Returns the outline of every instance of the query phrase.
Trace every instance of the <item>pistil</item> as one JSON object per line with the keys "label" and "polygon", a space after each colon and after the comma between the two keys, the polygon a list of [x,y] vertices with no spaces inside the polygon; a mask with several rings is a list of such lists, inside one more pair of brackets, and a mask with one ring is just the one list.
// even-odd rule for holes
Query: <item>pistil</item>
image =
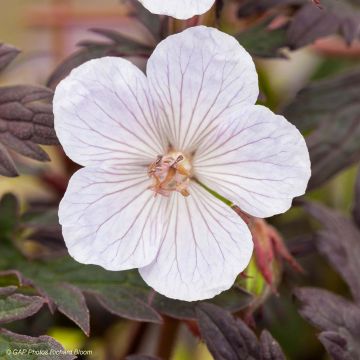
{"label": "pistil", "polygon": [[165,196],[169,196],[171,192],[176,191],[180,193],[184,196],[189,196],[188,185],[189,187],[191,172],[191,165],[188,159],[180,152],[170,152],[165,155],[159,155],[156,160],[156,161],[151,164],[148,169],[148,176],[154,180],[154,182],[150,189],[155,192],[155,196],[158,194]]}

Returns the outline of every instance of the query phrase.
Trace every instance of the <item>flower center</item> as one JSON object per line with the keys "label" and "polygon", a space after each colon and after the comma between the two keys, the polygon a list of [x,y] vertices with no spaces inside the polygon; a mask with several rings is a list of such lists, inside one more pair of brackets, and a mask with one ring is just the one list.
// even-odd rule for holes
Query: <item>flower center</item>
{"label": "flower center", "polygon": [[189,196],[188,187],[190,182],[191,170],[191,166],[190,162],[182,153],[173,151],[165,155],[159,155],[156,160],[156,161],[151,164],[148,169],[148,176],[153,179],[153,185],[149,188],[154,191],[155,195],[160,194],[168,197],[173,190],[179,192],[184,196]]}

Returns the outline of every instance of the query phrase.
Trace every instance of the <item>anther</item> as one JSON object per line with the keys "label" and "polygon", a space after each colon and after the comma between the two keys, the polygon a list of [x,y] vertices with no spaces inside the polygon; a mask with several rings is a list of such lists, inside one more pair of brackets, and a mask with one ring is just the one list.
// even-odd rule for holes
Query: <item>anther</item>
{"label": "anther", "polygon": [[178,152],[171,152],[166,155],[158,155],[155,161],[148,167],[148,176],[154,180],[153,185],[149,188],[155,192],[155,196],[158,194],[165,196],[169,196],[174,191],[178,192],[184,196],[190,195],[187,189],[189,185],[191,173],[191,165],[184,155]]}

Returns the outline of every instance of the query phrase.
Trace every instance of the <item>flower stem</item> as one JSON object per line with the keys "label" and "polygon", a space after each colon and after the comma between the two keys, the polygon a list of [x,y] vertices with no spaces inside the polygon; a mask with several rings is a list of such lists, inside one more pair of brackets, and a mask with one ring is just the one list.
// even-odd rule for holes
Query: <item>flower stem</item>
{"label": "flower stem", "polygon": [[157,347],[157,355],[162,359],[170,359],[174,350],[175,345],[177,340],[178,331],[180,323],[178,320],[168,317],[164,317],[164,322],[160,330],[159,339]]}
{"label": "flower stem", "polygon": [[215,191],[208,187],[197,179],[195,177],[194,180],[197,183],[208,192],[215,197],[227,205],[231,207],[235,206],[234,205],[231,201],[227,199]]}
{"label": "flower stem", "polygon": [[204,189],[219,200],[221,201],[228,206],[232,208],[244,221],[248,226],[251,226],[254,218],[250,215],[241,210],[238,206],[228,199],[224,197],[201,182],[198,179],[194,178],[193,180],[197,183]]}

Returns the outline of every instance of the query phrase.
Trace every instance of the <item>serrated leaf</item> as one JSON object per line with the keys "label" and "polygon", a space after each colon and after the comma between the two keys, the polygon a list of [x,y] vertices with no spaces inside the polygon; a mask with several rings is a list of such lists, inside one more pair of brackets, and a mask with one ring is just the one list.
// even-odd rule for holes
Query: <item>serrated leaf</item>
{"label": "serrated leaf", "polygon": [[300,302],[300,307],[299,312],[304,318],[315,326],[324,331],[318,336],[334,359],[344,359],[355,360],[360,358],[360,307],[345,299],[326,290],[311,288],[300,288],[295,290],[295,296]]}
{"label": "serrated leaf", "polygon": [[327,125],[334,121],[334,116],[336,116],[338,111],[348,106],[356,105],[359,101],[360,97],[359,91],[360,79],[360,69],[356,69],[327,79],[315,81],[311,83],[304,88],[300,90],[294,99],[284,110],[284,114],[302,131],[308,131],[319,127],[322,123],[327,122]]}
{"label": "serrated leaf", "polygon": [[[147,303],[145,296],[144,299],[138,294],[130,292],[121,288],[115,289],[112,287],[108,287],[103,289],[101,293],[95,291],[95,296],[101,305],[111,313],[123,317],[129,317],[136,320],[147,319],[147,321],[162,323],[162,318],[151,305]],[[139,291],[147,296],[149,291],[148,292],[145,288]]]}
{"label": "serrated leaf", "polygon": [[359,1],[355,0],[345,0],[340,2],[336,0],[321,0],[321,6],[316,8],[323,9],[330,13],[335,14],[338,27],[337,30],[340,34],[342,34],[348,44],[351,44],[360,34],[360,5]]}
{"label": "serrated leaf", "polygon": [[0,287],[0,323],[7,323],[26,318],[33,315],[39,311],[45,302],[44,299],[38,296],[28,296],[18,293],[14,293],[17,288],[13,286],[9,287],[3,288]]}
{"label": "serrated leaf", "polygon": [[[2,246],[2,256],[0,260],[0,270],[7,271],[17,269],[21,274],[21,284],[31,284],[38,290],[40,294],[47,297],[50,302],[67,316],[80,326],[84,331],[88,333],[87,318],[86,314],[87,310],[86,304],[82,302],[79,296],[75,297],[73,293],[64,291],[64,286],[70,287],[95,296],[101,305],[112,313],[132,320],[152,322],[161,322],[160,312],[166,313],[179,318],[193,318],[193,309],[198,303],[183,303],[184,308],[170,310],[175,301],[164,298],[161,305],[153,299],[153,290],[144,283],[137,271],[109,272],[97,266],[79,264],[68,256],[48,261],[28,261],[14,249],[9,246]],[[228,294],[224,293],[224,299],[219,298],[214,300],[231,310],[238,309],[248,304],[251,298],[241,290],[237,289]]]}
{"label": "serrated leaf", "polygon": [[1,71],[18,55],[20,51],[16,48],[12,46],[5,44],[0,43],[0,71]]}
{"label": "serrated leaf", "polygon": [[246,0],[241,3],[240,8],[238,12],[238,16],[242,18],[247,17],[261,13],[270,9],[274,7],[289,5],[300,5],[304,4],[306,0]]}
{"label": "serrated leaf", "polygon": [[[71,360],[77,358],[74,356],[68,355],[62,346],[52,338],[48,336],[32,337],[13,333],[4,329],[0,329],[0,359],[13,360],[17,360],[20,358],[23,360]],[[22,350],[23,354],[17,353]]]}
{"label": "serrated leaf", "polygon": [[360,231],[351,220],[338,213],[319,204],[311,203],[305,203],[303,208],[308,212],[324,226],[324,229],[318,232],[316,238],[316,244],[318,249],[330,262],[333,266],[342,276],[344,280],[348,285],[355,300],[360,304],[360,279],[359,275],[360,271]]}
{"label": "serrated leaf", "polygon": [[283,352],[279,345],[274,339],[270,333],[266,330],[264,330],[261,334],[260,338],[261,358],[263,360],[285,360],[285,357]]}
{"label": "serrated leaf", "polygon": [[307,138],[312,166],[312,175],[309,185],[309,190],[318,187],[342,170],[360,160],[360,71],[356,70],[328,79],[314,82],[300,91],[292,103],[285,108],[284,115],[294,124],[303,131],[316,128]]}
{"label": "serrated leaf", "polygon": [[88,334],[88,328],[87,309],[86,305],[78,291],[87,292],[101,296],[106,291],[114,291],[121,290],[124,294],[128,294],[128,301],[113,303],[113,311],[125,317],[133,320],[159,322],[159,315],[154,316],[154,310],[150,309],[148,312],[142,311],[137,312],[142,315],[135,317],[134,313],[137,309],[133,298],[138,298],[139,302],[143,301],[143,294],[150,290],[141,279],[137,272],[109,272],[97,266],[85,265],[76,262],[69,257],[64,257],[50,261],[28,261],[11,248],[7,248],[3,258],[0,261],[0,270],[6,270],[15,269],[19,270],[23,277],[22,282],[31,284],[38,290],[40,294],[47,297],[62,312],[80,326]]}
{"label": "serrated leaf", "polygon": [[[53,259],[41,260],[29,253],[17,242],[22,247],[22,251],[32,259],[28,261],[11,243],[1,241],[2,256],[0,258],[0,284],[7,285],[31,285],[37,289],[40,295],[45,297],[52,311],[57,309],[71,319],[82,328],[85,333],[89,334],[89,323],[88,310],[83,296],[83,292],[94,296],[102,306],[110,312],[116,315],[138,321],[161,322],[160,312],[176,318],[187,319],[195,319],[195,308],[199,302],[182,302],[169,299],[157,294],[145,284],[137,271],[127,271],[117,272],[107,271],[97,266],[80,264],[68,256]],[[248,305],[252,300],[252,296],[239,287],[235,287],[210,300],[213,302],[231,311],[237,311]],[[22,222],[20,228],[16,228],[17,220],[10,228],[13,233],[21,232],[30,233],[30,238],[36,241],[34,237],[38,233],[32,231],[35,225],[42,226],[43,221],[49,225],[54,221],[51,211],[47,210],[47,216],[42,217],[38,214],[29,213],[21,217]],[[0,223],[13,213],[17,213],[15,199],[7,194],[4,199],[0,200],[0,208],[5,209],[0,214]],[[1,207],[1,204],[10,204],[11,206]]]}
{"label": "serrated leaf", "polygon": [[312,43],[317,39],[336,33],[339,28],[338,19],[336,14],[318,7],[312,3],[308,3],[299,11],[298,11],[289,28],[287,35],[289,47],[292,49],[297,49]]}
{"label": "serrated leaf", "polygon": [[341,335],[335,332],[331,331],[325,331],[319,334],[319,339],[333,360],[339,360],[350,359],[347,349],[347,340]]}
{"label": "serrated leaf", "polygon": [[241,360],[245,359],[250,360],[263,360],[267,359],[278,360],[284,360],[285,358],[279,346],[270,334],[266,333],[261,337],[263,338],[260,342],[255,335],[242,320],[233,318],[231,314],[212,304],[208,304],[204,303],[197,306],[197,316],[201,333],[209,349],[215,360]]}
{"label": "serrated leaf", "polygon": [[49,145],[59,144],[53,127],[53,119],[52,106],[39,101],[47,100],[52,97],[52,91],[43,87],[22,85],[20,86],[0,87],[0,175],[13,176],[17,174],[14,164],[7,149],[13,150],[24,156],[41,161],[48,161],[50,157],[36,144]]}
{"label": "serrated leaf", "polygon": [[66,283],[62,284],[56,283],[54,284],[47,282],[42,283],[41,280],[36,282],[37,286],[41,293],[46,298],[51,299],[55,304],[58,310],[77,324],[83,331],[86,335],[90,336],[90,318],[89,311],[86,304],[84,296],[80,290],[76,287]]}
{"label": "serrated leaf", "polygon": [[345,328],[354,327],[354,332],[358,326],[358,330],[360,330],[360,308],[349,300],[323,289],[313,288],[299,288],[294,291],[294,293],[301,306],[299,310],[300,314],[308,321],[321,330],[327,330],[336,331],[341,328]]}
{"label": "serrated leaf", "polygon": [[297,49],[313,42],[318,39],[329,35],[338,33],[342,35],[349,44],[360,35],[360,5],[357,1],[349,0],[337,1],[339,0],[322,0],[320,5],[317,1],[301,0],[247,0],[240,6],[239,15],[243,17],[265,12],[272,8],[276,8],[278,13],[286,6],[296,6],[297,8],[295,12],[288,28],[286,44],[292,49]]}
{"label": "serrated leaf", "polygon": [[[161,313],[174,318],[191,320],[196,319],[196,305],[202,302],[186,302],[167,298],[159,294],[155,294],[151,304]],[[241,310],[248,306],[253,299],[252,295],[241,288],[236,286],[206,301],[205,302],[214,304],[231,312],[236,312]]]}
{"label": "serrated leaf", "polygon": [[56,68],[47,81],[47,86],[54,89],[60,81],[69,74],[71,70],[89,60],[106,56],[114,56],[128,58],[138,57],[147,59],[151,54],[154,48],[154,44],[147,45],[137,40],[128,37],[124,34],[113,30],[101,29],[93,29],[92,31],[99,35],[102,35],[105,39],[101,42],[92,40],[79,42],[79,46],[83,48],[71,55],[66,59]]}

